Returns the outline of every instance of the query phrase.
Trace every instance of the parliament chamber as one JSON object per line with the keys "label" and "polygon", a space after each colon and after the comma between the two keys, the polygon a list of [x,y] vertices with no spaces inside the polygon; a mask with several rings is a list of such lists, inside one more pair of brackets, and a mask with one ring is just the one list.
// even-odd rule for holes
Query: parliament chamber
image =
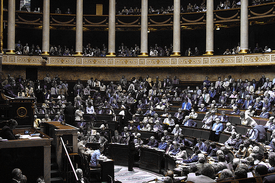
{"label": "parliament chamber", "polygon": [[[56,1],[0,0],[0,82],[0,182],[130,182],[275,182],[275,74],[275,40],[272,35],[275,27],[275,2],[271,0],[191,0],[169,0],[165,1],[149,0],[128,1],[124,0],[62,0]],[[142,176],[135,175],[137,168],[153,173],[151,179],[142,180]],[[126,179],[116,175],[121,167],[126,167]]]}

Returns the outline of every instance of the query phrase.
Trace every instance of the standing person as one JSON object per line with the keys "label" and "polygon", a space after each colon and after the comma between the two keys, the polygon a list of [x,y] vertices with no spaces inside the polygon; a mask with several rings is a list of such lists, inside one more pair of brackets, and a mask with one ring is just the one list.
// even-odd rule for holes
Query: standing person
{"label": "standing person", "polygon": [[74,111],[74,107],[73,107],[71,102],[69,102],[69,103],[66,107],[64,112],[65,116],[65,122],[71,125],[74,125],[74,116],[75,112]]}
{"label": "standing person", "polygon": [[135,148],[134,137],[132,134],[130,137],[130,139],[128,143],[128,171],[133,171],[134,159]]}

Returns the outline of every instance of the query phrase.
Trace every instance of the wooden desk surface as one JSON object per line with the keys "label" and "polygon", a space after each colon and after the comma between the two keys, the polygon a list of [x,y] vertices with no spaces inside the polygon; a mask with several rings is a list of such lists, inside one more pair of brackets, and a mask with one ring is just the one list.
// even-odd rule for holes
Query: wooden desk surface
{"label": "wooden desk surface", "polygon": [[26,129],[15,129],[14,128],[13,133],[16,134],[24,135],[25,130],[27,130],[31,133],[29,134],[38,133],[39,133],[43,135],[43,137],[39,139],[22,139],[10,140],[5,142],[1,142],[0,145],[0,149],[3,148],[12,148],[27,147],[31,147],[46,146],[50,146],[51,144],[52,138],[51,138],[47,135],[33,128],[30,128]]}
{"label": "wooden desk surface", "polygon": [[48,122],[46,123],[54,126],[58,129],[61,130],[76,130],[78,129],[72,126],[66,125],[68,124],[63,125],[59,122],[55,121],[51,122]]}

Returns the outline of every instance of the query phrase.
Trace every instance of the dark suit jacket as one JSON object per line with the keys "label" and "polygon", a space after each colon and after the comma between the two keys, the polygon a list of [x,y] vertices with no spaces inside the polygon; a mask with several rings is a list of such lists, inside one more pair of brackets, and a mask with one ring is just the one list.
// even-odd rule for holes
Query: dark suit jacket
{"label": "dark suit jacket", "polygon": [[263,183],[274,183],[275,181],[275,174],[271,175],[270,175],[263,178]]}
{"label": "dark suit jacket", "polygon": [[11,130],[9,126],[5,126],[1,129],[3,130],[1,131],[0,135],[3,139],[14,140],[16,139],[14,135],[12,130]]}

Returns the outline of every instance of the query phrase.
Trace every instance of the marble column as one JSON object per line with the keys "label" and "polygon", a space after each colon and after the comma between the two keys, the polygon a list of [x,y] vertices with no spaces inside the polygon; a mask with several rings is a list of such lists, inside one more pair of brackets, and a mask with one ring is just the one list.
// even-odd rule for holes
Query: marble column
{"label": "marble column", "polygon": [[248,29],[249,31],[248,13],[248,0],[242,0],[241,3],[241,11],[240,34],[240,52],[238,53],[244,54],[242,53],[247,53],[248,49],[248,40],[249,34]]}
{"label": "marble column", "polygon": [[139,56],[148,56],[148,0],[141,0],[141,47],[140,52],[141,50],[141,55]]}
{"label": "marble column", "polygon": [[214,13],[213,15],[214,7],[214,0],[207,0],[207,4],[206,21],[206,51],[205,55],[213,55],[214,51]]}
{"label": "marble column", "polygon": [[115,56],[115,41],[116,31],[115,33],[116,25],[116,1],[114,0],[109,0],[109,21],[108,38],[108,55],[106,56]]}
{"label": "marble column", "polygon": [[43,24],[42,37],[43,35],[42,42],[42,55],[49,55],[50,39],[50,0],[44,0],[43,3]]}
{"label": "marble column", "polygon": [[82,56],[83,44],[83,0],[77,0],[76,11],[76,51],[75,49],[76,53],[75,56]]}
{"label": "marble column", "polygon": [[15,47],[15,0],[9,0],[8,3],[8,31],[7,29],[8,33],[7,48],[7,54],[14,54],[15,52],[14,53]]}
{"label": "marble column", "polygon": [[[4,53],[3,52],[3,0],[1,0],[0,9],[0,14],[1,12],[0,19],[0,54]],[[0,70],[1,72],[2,70],[3,69]]]}
{"label": "marble column", "polygon": [[180,19],[180,0],[174,0],[174,6],[173,23],[173,55],[171,56],[180,56],[180,48],[181,36]]}

